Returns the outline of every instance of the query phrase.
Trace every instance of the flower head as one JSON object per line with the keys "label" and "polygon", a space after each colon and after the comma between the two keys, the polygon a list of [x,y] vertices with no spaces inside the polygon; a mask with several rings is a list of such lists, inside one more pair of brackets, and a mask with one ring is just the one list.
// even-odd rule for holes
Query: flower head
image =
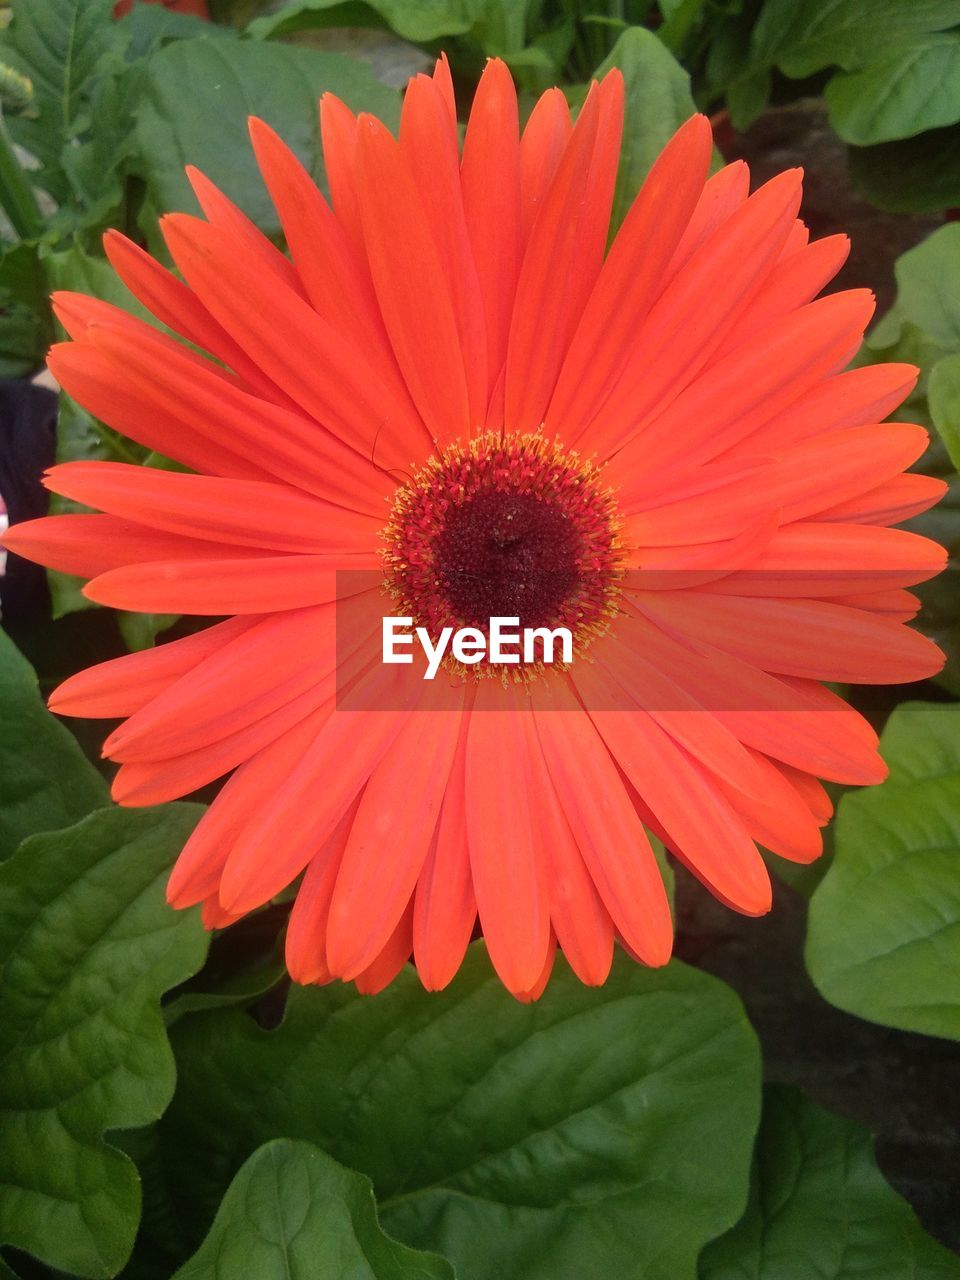
{"label": "flower head", "polygon": [[[574,125],[561,92],[546,92],[520,133],[516,92],[502,62],[487,64],[459,152],[452,86],[445,60],[408,86],[398,141],[377,121],[324,97],[320,116],[332,206],[270,128],[251,120],[251,139],[290,246],[285,257],[202,174],[190,174],[206,218],[169,215],[162,228],[182,280],[116,233],[106,243],[116,272],[159,320],[191,345],[94,299],[58,294],[57,311],[73,340],[52,350],[50,366],[70,394],[115,429],[189,468],[193,474],[94,462],[53,467],[48,487],[102,512],[20,524],[6,538],[14,551],[87,578],[90,599],[124,609],[218,616],[226,621],[72,677],[50,699],[60,714],[126,718],[105,743],[121,804],[154,804],[230,775],[179,858],[168,888],[174,906],[202,902],[207,925],[219,927],[264,904],[302,874],[286,938],[289,969],[298,981],[355,980],[364,991],[381,989],[412,955],[425,986],[439,989],[454,976],[478,920],[494,967],[511,992],[528,999],[544,989],[558,943],[584,983],[603,982],[617,941],[645,964],[664,964],[672,948],[671,913],[649,837],[653,833],[724,901],[747,914],[768,910],[771,890],[758,843],[790,860],[815,859],[831,806],[819,779],[872,784],[885,774],[873,730],[822,682],[901,682],[933,674],[943,661],[935,645],[904,625],[917,609],[907,588],[940,570],[942,549],[890,526],[936,501],[943,485],[905,470],[926,447],[922,427],[881,422],[914,386],[914,368],[887,364],[845,371],[874,308],[862,289],[814,299],[845,260],[845,237],[808,242],[795,170],[750,191],[740,162],[708,177],[712,136],[703,116],[692,117],[670,141],[606,251],[624,105],[619,72],[592,86]],[[571,660],[508,670],[489,659],[446,662],[435,681],[379,660],[383,614],[403,614],[432,634],[509,615],[530,628],[568,628],[574,640]]]}

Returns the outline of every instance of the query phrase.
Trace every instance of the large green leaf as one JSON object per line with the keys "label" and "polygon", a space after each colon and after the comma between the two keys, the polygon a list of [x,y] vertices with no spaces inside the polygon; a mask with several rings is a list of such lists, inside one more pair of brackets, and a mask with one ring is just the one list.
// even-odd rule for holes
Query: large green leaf
{"label": "large green leaf", "polygon": [[701,1258],[700,1280],[867,1280],[958,1280],[960,1260],[924,1233],[910,1206],[887,1184],[876,1165],[870,1133],[857,1124],[816,1107],[798,1091],[784,1086],[767,1086],[756,1154],[751,1199],[746,1216],[731,1233],[707,1247]]}
{"label": "large green leaf", "polygon": [[176,1272],[175,1280],[304,1280],[453,1280],[454,1270],[444,1259],[400,1245],[384,1234],[379,1225],[370,1179],[344,1168],[316,1147],[304,1142],[279,1139],[264,1145],[247,1160],[232,1182],[210,1232],[196,1256]]}
{"label": "large green leaf", "polygon": [[680,125],[697,111],[690,92],[690,77],[652,32],[643,27],[631,27],[620,36],[606,61],[594,73],[598,80],[615,66],[623,72],[626,89],[626,108],[622,149],[613,206],[612,224],[615,229],[620,224],[648,172],[665,144]]}
{"label": "large green leaf", "polygon": [[838,808],[835,861],[811,901],[806,957],[809,973],[824,996],[839,1007],[876,1023],[960,1039],[960,705],[903,704],[894,712],[883,734],[881,748],[890,768],[890,778],[878,788],[846,795]]}
{"label": "large green leaf", "polygon": [[139,162],[153,210],[164,211],[197,207],[182,167],[193,163],[222,188],[268,234],[279,235],[280,225],[255,163],[247,132],[247,117],[255,114],[274,126],[318,180],[323,174],[317,111],[318,98],[328,90],[341,98],[355,111],[365,110],[395,124],[399,101],[397,92],[379,83],[358,60],[299,47],[251,41],[205,38],[171,43],[148,60],[143,100],[138,119]]}
{"label": "large green leaf", "polygon": [[542,1000],[526,1006],[507,996],[477,943],[453,985],[438,996],[422,992],[411,969],[375,999],[359,997],[345,988],[293,989],[283,1025],[264,1031],[235,1008],[185,1017],[172,1030],[180,1081],[174,1104],[159,1126],[169,1171],[186,1222],[204,1205],[210,1216],[232,1175],[259,1144],[276,1136],[302,1137],[373,1180],[385,1230],[413,1247],[432,1250],[454,1261],[460,1280],[573,1280],[621,1274],[639,1280],[692,1280],[698,1248],[735,1222],[746,1200],[747,1170],[759,1103],[757,1044],[735,994],[716,980],[677,963],[652,972],[621,957],[603,989],[585,989],[561,962]]}
{"label": "large green leaf", "polygon": [[16,141],[33,154],[43,165],[35,180],[59,201],[66,199],[71,188],[63,165],[66,149],[89,122],[90,97],[99,77],[120,58],[121,38],[111,18],[113,0],[13,0],[13,20],[0,41],[0,56],[30,78],[34,89],[30,112],[9,119],[8,126]]}
{"label": "large green leaf", "polygon": [[144,1125],[160,1115],[173,1093],[175,1069],[159,1008],[159,995],[198,970],[207,947],[197,912],[178,913],[165,906],[164,887],[167,872],[202,810],[193,805],[171,805],[147,811],[99,810],[67,830],[31,837],[0,870],[0,1089],[3,1141],[0,1145],[0,1240],[32,1253],[53,1266],[86,1277],[108,1277],[120,1270],[132,1247],[140,1210],[140,1183],[132,1161],[102,1139],[106,1130]]}
{"label": "large green leaf", "polygon": [[830,65],[853,71],[863,67],[918,37],[958,25],[956,0],[826,0],[766,0],[753,29],[751,45],[752,59],[757,66],[778,65],[789,76],[802,79]]}
{"label": "large green leaf", "polygon": [[69,825],[110,800],[106,782],[84,756],[74,737],[45,709],[32,668],[4,632],[0,631],[0,836],[0,858],[7,858],[28,835]]}
{"label": "large green leaf", "polygon": [[832,78],[825,91],[831,123],[842,138],[853,144],[864,146],[911,137],[924,131],[954,124],[960,121],[960,36],[952,34],[934,35],[906,46],[858,71],[838,74]]}
{"label": "large green leaf", "polygon": [[404,0],[293,0],[276,11],[255,19],[247,29],[248,35],[259,38],[273,38],[292,34],[305,29],[333,26],[367,25],[378,22],[390,28],[403,38],[415,42],[433,41],[439,37],[464,34],[471,29],[487,5],[486,0]]}

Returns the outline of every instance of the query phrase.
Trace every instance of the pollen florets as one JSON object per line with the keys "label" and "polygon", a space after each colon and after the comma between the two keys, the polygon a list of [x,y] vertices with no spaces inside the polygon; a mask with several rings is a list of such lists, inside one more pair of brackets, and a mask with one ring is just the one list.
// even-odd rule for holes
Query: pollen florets
{"label": "pollen florets", "polygon": [[617,512],[613,493],[602,482],[601,468],[540,433],[513,435],[490,432],[431,456],[396,493],[390,521],[384,531],[386,584],[399,610],[436,635],[446,626],[488,628],[491,616],[519,617],[521,627],[568,627],[574,637],[576,654],[607,627],[616,609],[622,575]]}

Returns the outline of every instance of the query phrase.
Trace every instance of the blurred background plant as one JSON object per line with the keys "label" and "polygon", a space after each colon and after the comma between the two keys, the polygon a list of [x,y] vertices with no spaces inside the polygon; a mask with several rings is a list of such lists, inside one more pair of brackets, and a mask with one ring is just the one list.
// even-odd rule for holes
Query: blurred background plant
{"label": "blurred background plant", "polygon": [[[0,962],[9,994],[1,1022],[0,1244],[0,1280],[74,1275],[237,1280],[440,1277],[464,1280],[742,1280],[960,1280],[960,1261],[930,1237],[878,1170],[863,1123],[881,1131],[881,1165],[939,1239],[960,1244],[955,1202],[960,974],[960,482],[960,225],[960,0],[47,0],[0,2],[0,380],[31,380],[58,334],[48,295],[58,288],[94,294],[152,320],[114,277],[101,251],[102,231],[116,226],[168,262],[157,228],[162,211],[198,209],[183,166],[197,164],[278,244],[281,232],[249,149],[245,119],[255,113],[274,126],[324,185],[315,103],[326,90],[396,126],[402,84],[443,49],[451,60],[463,119],[485,57],[508,61],[528,112],[541,89],[558,82],[576,107],[591,76],[617,64],[627,80],[627,121],[613,218],[619,222],[663,143],[697,107],[711,114],[720,153],[748,158],[757,177],[809,160],[804,213],[815,235],[852,229],[855,252],[839,283],[877,288],[883,314],[857,359],[915,362],[923,376],[901,415],[930,426],[935,442],[918,465],[951,481],[951,495],[916,524],[951,549],[949,572],[923,587],[920,623],[949,654],[944,676],[919,688],[846,691],[884,734],[891,782],[841,801],[832,853],[780,886],[775,911],[765,922],[735,920],[676,870],[679,957],[663,972],[620,966],[607,989],[585,993],[561,973],[540,1005],[523,1010],[497,989],[478,958],[443,997],[427,997],[406,979],[373,1002],[338,989],[296,991],[286,1005],[280,901],[208,943],[193,912],[175,916],[163,905],[162,880],[200,809],[194,803],[133,812],[113,809],[96,759],[103,726],[72,721],[70,734],[43,710],[26,654],[45,689],[81,667],[151,643],[179,620],[94,609],[67,575],[49,574],[50,601],[3,619],[19,650],[0,634],[0,858],[16,853],[0,870]],[[33,484],[46,459],[102,458],[165,466],[61,396],[56,434],[49,392],[38,447],[14,439],[0,403],[0,491]],[[710,972],[737,989],[762,1044],[767,1077],[791,1085],[761,1091],[757,1040],[735,995]]]}

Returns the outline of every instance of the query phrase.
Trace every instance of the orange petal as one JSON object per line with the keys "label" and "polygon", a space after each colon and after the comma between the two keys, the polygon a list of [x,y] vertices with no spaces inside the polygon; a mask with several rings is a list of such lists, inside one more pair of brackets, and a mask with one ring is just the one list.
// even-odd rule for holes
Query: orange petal
{"label": "orange petal", "polygon": [[668,285],[635,334],[635,354],[593,422],[586,422],[569,443],[576,444],[589,429],[592,445],[606,455],[622,445],[634,432],[637,423],[670,399],[699,372],[727,333],[732,318],[745,304],[772,267],[792,223],[800,202],[801,186],[799,171],[787,171],[767,183],[708,238]]}
{"label": "orange petal", "polygon": [[410,957],[412,948],[412,926],[413,904],[411,900],[392,933],[379,954],[366,969],[357,975],[355,981],[358,992],[366,996],[376,995],[397,977]]}
{"label": "orange petal", "polygon": [[548,888],[536,824],[537,797],[533,791],[529,755],[538,749],[529,708],[515,686],[501,687],[490,679],[479,683],[475,707],[470,718],[465,765],[467,835],[472,875],[480,921],[491,962],[507,989],[515,993],[532,989],[541,975],[549,943],[550,927]]}
{"label": "orange petal", "polygon": [[885,525],[897,524],[927,510],[941,500],[948,491],[948,484],[939,478],[920,474],[908,473],[893,478],[867,492],[818,512],[819,519]]}
{"label": "orange petal", "polygon": [[637,329],[662,288],[665,271],[704,186],[711,153],[711,131],[705,116],[693,116],[673,137],[652,168],[613,243],[569,349],[546,418],[547,428],[566,434],[578,421],[591,418],[610,390],[632,351]]}
{"label": "orange petal", "polygon": [[174,867],[167,888],[167,901],[174,907],[190,906],[216,893],[225,864],[238,839],[264,810],[270,807],[273,796],[315,740],[329,714],[326,708],[321,708],[244,764],[228,780],[189,838]]}
{"label": "orange petal", "polygon": [[[81,513],[43,518],[14,524],[0,536],[0,544],[15,554],[61,572],[83,577],[124,573],[129,566],[134,578],[144,570],[145,565],[176,558],[186,565],[197,559],[218,555],[224,565],[230,558],[240,557],[242,565],[252,565],[261,553],[165,533],[109,515],[89,515]],[[181,612],[160,608],[157,612]],[[231,612],[217,609],[213,613]]]}
{"label": "orange petal", "polygon": [[253,117],[249,121],[250,134],[257,161],[280,218],[285,238],[311,304],[354,344],[364,351],[375,365],[378,372],[398,395],[408,398],[383,325],[367,267],[311,177],[293,152],[266,123]]}
{"label": "orange petal", "polygon": [[222,193],[210,179],[192,165],[186,165],[185,172],[204,214],[210,223],[225,230],[242,246],[245,253],[302,297],[306,297],[300,278],[294,266],[239,208]]}
{"label": "orange petal", "polygon": [[[860,341],[875,304],[869,291],[859,290],[824,297],[792,313],[770,332],[708,368],[663,410],[635,428],[629,449],[621,459],[621,468],[641,473],[655,468],[692,467],[711,459],[745,439],[760,440],[751,434],[763,422],[771,421],[807,390],[842,366]],[[767,448],[776,447],[777,434],[763,438]]]}
{"label": "orange petal", "polygon": [[143,249],[117,231],[109,230],[104,235],[104,248],[111,265],[128,288],[160,322],[221,361],[237,375],[245,389],[253,391],[270,402],[289,408],[295,407],[292,401],[257,365],[225,331],[191,290]]}
{"label": "orange petal", "polygon": [[413,947],[417,971],[426,990],[441,990],[450,982],[461,964],[471,937],[477,913],[476,901],[471,876],[466,823],[465,764],[469,711],[461,716],[460,734],[445,791],[435,837],[417,883],[413,927]]}
{"label": "orange petal", "polygon": [[728,577],[706,585],[703,590],[724,595],[779,597],[829,597],[915,585],[936,575],[947,565],[947,552],[929,539],[905,531],[854,524],[799,522],[779,528],[751,564],[737,570]]}
{"label": "orange petal", "polygon": [[543,422],[564,358],[602,264],[614,188],[623,116],[623,80],[619,72],[611,72],[601,85],[591,87],[543,204],[523,258],[509,334],[505,396],[505,419],[511,431],[533,431]]}
{"label": "orange petal", "polygon": [[371,772],[344,853],[331,906],[327,936],[327,962],[333,974],[346,980],[355,978],[371,965],[389,941],[410,900],[430,848],[459,736],[463,692],[437,682],[427,687],[414,713],[409,717]]}
{"label": "orange petal", "polygon": [[[488,396],[486,328],[478,275],[467,230],[460,179],[457,131],[441,92],[432,79],[422,75],[410,80],[404,97],[399,143],[423,202],[423,208],[450,290],[463,360],[471,425],[475,428],[484,422]],[[457,437],[454,428],[440,422],[434,433],[443,441]]]}
{"label": "orange petal", "polygon": [[[231,910],[248,910],[267,901],[295,878],[329,837],[365,784],[412,712],[402,709],[377,712],[336,710],[287,774],[277,776],[271,802],[255,815],[230,852],[220,886],[221,903]],[[370,692],[368,705],[398,706],[399,693],[405,683],[396,676],[397,668],[376,666],[367,678],[382,690],[379,699]]]}
{"label": "orange petal", "polygon": [[595,667],[585,663],[574,675],[592,720],[615,760],[667,832],[671,850],[724,901],[747,915],[763,914],[771,905],[771,884],[761,857],[743,825],[716,786],[689,754],[647,713],[625,716],[620,711],[594,710],[615,696],[607,686],[608,677]]}
{"label": "orange petal", "polygon": [[364,242],[357,191],[355,158],[356,154],[357,119],[347,106],[332,94],[324,93],[320,101],[320,119],[325,171],[333,205],[338,221],[351,240],[359,256],[364,256]]}
{"label": "orange petal", "polygon": [[210,368],[200,368],[146,341],[135,341],[118,329],[99,327],[91,330],[83,343],[53,347],[47,363],[66,390],[100,419],[145,446],[207,473],[241,477],[270,475],[348,508],[382,516],[384,499],[396,486],[389,476],[353,448],[322,429],[302,412],[294,414],[250,395],[216,375]]}
{"label": "orange petal", "polygon": [[642,617],[625,614],[617,622],[615,636],[662,669],[729,727],[741,741],[781,761],[852,786],[880,782],[887,772],[877,752],[877,737],[865,720],[839,698],[827,706],[811,694],[815,686],[801,686],[770,674],[698,638],[680,633],[672,636]]}
{"label": "orange petal", "polygon": [[325,688],[317,686],[266,715],[209,744],[176,756],[122,764],[111,785],[111,795],[118,804],[129,806],[145,806],[163,803],[187,795],[226,775],[272,744],[325,704],[331,714],[334,700],[325,696]]}
{"label": "orange petal", "polygon": [[666,280],[672,279],[702,244],[747,201],[749,193],[750,172],[744,161],[738,160],[725,166],[707,180],[693,213],[666,271]]}
{"label": "orange petal", "polygon": [[781,449],[793,442],[842,428],[881,422],[904,400],[916,384],[919,371],[915,366],[904,364],[882,364],[839,373],[812,386],[780,413],[771,416],[742,438],[738,448],[752,453],[770,448]]}
{"label": "orange petal", "polygon": [[336,507],[287,486],[266,482],[191,475],[118,463],[78,462],[55,466],[44,476],[44,486],[56,493],[115,515],[186,537],[287,552],[350,553],[369,549],[375,544],[380,525],[375,518]]}
{"label": "orange petal", "polygon": [[534,751],[531,755],[532,783],[538,796],[538,832],[545,858],[549,890],[551,920],[556,937],[569,964],[580,980],[587,985],[600,986],[606,981],[613,959],[614,928],[609,914],[588,871],[555,789],[542,754]]}
{"label": "orange petal", "polygon": [[650,593],[638,593],[633,597],[643,612],[665,627],[693,636],[709,635],[712,645],[768,671],[818,680],[857,683],[904,683],[929,677],[941,671],[945,659],[936,645],[921,634],[882,618],[820,600],[765,599],[719,595],[698,591],[676,591],[657,598]]}
{"label": "orange petal", "polygon": [[564,683],[552,681],[548,695],[546,688],[533,690],[537,731],[547,766],[562,807],[594,884],[615,926],[644,964],[663,965],[670,959],[673,932],[670,909],[656,859],[615,764],[587,714]]}
{"label": "orange petal", "polygon": [[333,978],[326,961],[326,934],[330,903],[337,875],[359,802],[359,797],[346,811],[331,835],[310,861],[296,896],[290,917],[285,942],[285,955],[287,967],[294,981],[302,983],[327,983]]}
{"label": "orange petal", "polygon": [[461,170],[465,217],[478,274],[486,321],[488,382],[491,391],[504,367],[520,262],[520,154],[517,98],[510,72],[500,59],[489,59],[481,76],[466,129]]}
{"label": "orange petal", "polygon": [[789,254],[777,263],[757,295],[732,326],[728,335],[717,351],[714,359],[721,359],[742,344],[754,338],[797,308],[813,300],[841,269],[849,253],[850,241],[846,235],[832,235]]}
{"label": "orange petal", "polygon": [[[206,543],[206,558],[176,559],[152,559],[149,563],[127,564],[94,577],[83,590],[86,596],[97,603],[137,612],[190,613],[205,616],[275,612],[325,603],[339,597],[338,572],[346,568],[379,569],[379,557],[354,557],[355,562],[345,566],[344,557],[323,555],[261,556],[246,555],[241,558],[210,557],[210,544]],[[153,540],[173,537],[150,531]]]}
{"label": "orange petal", "polygon": [[256,618],[235,618],[209,626],[194,634],[176,640],[163,642],[150,649],[132,653],[104,662],[73,675],[58,686],[48,698],[48,707],[58,715],[114,718],[131,715],[208,657],[216,653],[232,639],[242,634],[255,623]]}
{"label": "orange petal", "polygon": [[269,272],[245,258],[236,239],[220,229],[185,215],[166,215],[161,224],[170,251],[191,287],[245,352],[309,414],[339,438],[369,457],[376,455],[405,466],[414,447],[425,444],[422,424],[407,412],[403,402],[391,396],[364,353],[335,330],[333,326]]}
{"label": "orange petal", "polygon": [[520,145],[520,159],[521,241],[526,245],[549,189],[572,130],[569,107],[562,91],[557,87],[544,92],[533,108],[522,135]]}
{"label": "orange petal", "polygon": [[103,746],[104,755],[125,761],[150,760],[178,755],[213,743],[250,724],[307,692],[334,672],[337,661],[336,638],[337,604],[328,604],[311,609],[293,610],[262,618],[219,647],[109,735]]}

